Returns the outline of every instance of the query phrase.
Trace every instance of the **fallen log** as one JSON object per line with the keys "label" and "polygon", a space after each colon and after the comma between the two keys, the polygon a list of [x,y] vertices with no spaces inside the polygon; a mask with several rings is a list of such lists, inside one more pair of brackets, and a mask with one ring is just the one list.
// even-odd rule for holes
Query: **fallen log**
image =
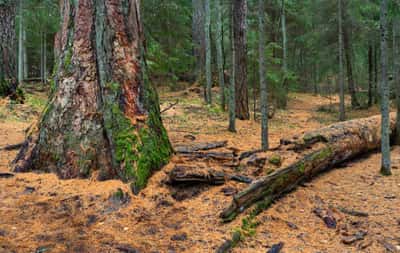
{"label": "fallen log", "polygon": [[[271,174],[256,181],[248,187],[234,196],[230,206],[223,211],[220,216],[223,220],[228,221],[232,220],[241,212],[259,200],[266,198],[271,199],[275,199],[292,190],[301,183],[312,178],[318,174],[363,153],[376,149],[380,146],[381,137],[380,126],[381,120],[380,116],[366,118],[348,121],[339,123],[313,131],[307,132],[301,136],[292,139],[286,142],[285,146],[289,145],[291,149],[303,150],[307,151],[303,156],[294,163],[287,167],[276,171]],[[393,134],[395,127],[395,114],[391,114],[390,126]]]}
{"label": "fallen log", "polygon": [[7,145],[3,147],[0,147],[0,151],[2,150],[9,151],[19,149],[23,146],[24,142],[22,142],[20,143]]}
{"label": "fallen log", "polygon": [[193,159],[210,159],[222,161],[232,161],[235,159],[235,155],[231,152],[201,152],[194,151],[196,152],[181,153],[180,156]]}
{"label": "fallen log", "polygon": [[221,171],[217,171],[213,169],[208,168],[204,168],[183,166],[175,166],[173,170],[169,174],[169,180],[171,184],[183,184],[204,183],[214,185],[219,185],[224,184],[227,180],[231,180],[249,184],[249,183],[253,182],[251,178],[241,175],[233,175],[225,173]]}
{"label": "fallen log", "polygon": [[214,149],[224,147],[227,145],[227,141],[220,141],[216,142],[200,143],[199,143],[187,146],[183,145],[177,146],[174,148],[177,153],[190,153],[200,151],[202,151]]}

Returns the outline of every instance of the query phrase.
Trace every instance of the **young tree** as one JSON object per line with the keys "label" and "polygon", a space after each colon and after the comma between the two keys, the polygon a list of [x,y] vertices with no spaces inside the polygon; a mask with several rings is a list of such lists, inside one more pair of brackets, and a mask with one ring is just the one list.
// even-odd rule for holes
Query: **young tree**
{"label": "young tree", "polygon": [[134,191],[144,186],[151,172],[167,162],[172,152],[171,146],[161,120],[157,94],[147,80],[144,70],[144,42],[139,9],[139,0],[124,1],[114,0],[80,0],[74,1],[62,0],[60,4],[63,20],[61,33],[61,52],[54,92],[36,130],[32,131],[14,162],[14,171],[44,170],[56,173],[62,178],[88,177],[95,169],[99,170],[98,178],[102,180],[116,178],[132,182]]}
{"label": "young tree", "polygon": [[287,50],[287,38],[286,21],[285,0],[282,0],[281,22],[282,34],[282,46],[283,52],[282,61],[283,81],[284,94],[283,101],[283,107],[285,108],[287,104],[287,98],[289,90],[287,77],[288,73],[287,58],[288,53]]}
{"label": "young tree", "polygon": [[7,96],[15,94],[17,89],[17,80],[16,57],[16,34],[15,28],[16,6],[16,2],[13,0],[1,0],[0,3],[0,96]]}
{"label": "young tree", "polygon": [[339,113],[339,118],[340,122],[345,120],[345,116],[344,85],[344,81],[343,60],[343,29],[342,22],[343,24],[342,17],[342,0],[338,0],[338,17],[339,37],[339,89],[340,95],[339,93],[340,98]]}
{"label": "young tree", "polygon": [[223,42],[223,21],[222,17],[223,11],[222,7],[221,2],[220,0],[215,0],[216,10],[216,32],[215,37],[217,56],[217,64],[218,74],[220,89],[220,105],[222,110],[225,110],[225,92],[224,63]]}
{"label": "young tree", "polygon": [[259,68],[260,90],[260,94],[261,118],[262,116],[261,123],[261,130],[262,148],[265,152],[269,147],[268,134],[268,95],[265,70],[266,72],[265,57],[265,46],[266,42],[265,37],[265,9],[264,0],[259,0],[259,12],[258,16],[259,22]]}
{"label": "young tree", "polygon": [[204,0],[205,6],[205,42],[206,48],[205,46],[206,58],[205,66],[206,86],[205,95],[206,103],[208,104],[212,104],[212,80],[211,59],[211,42],[210,35],[211,17],[210,4],[210,0]]}
{"label": "young tree", "polygon": [[246,23],[247,11],[247,0],[233,0],[234,5],[233,8],[233,30],[235,57],[235,91],[236,117],[242,120],[246,120],[250,119],[248,100],[247,68],[247,44],[246,31],[247,27]]}
{"label": "young tree", "polygon": [[390,89],[388,81],[387,71],[388,65],[387,45],[388,31],[387,23],[388,9],[388,5],[387,0],[381,0],[380,28],[381,30],[381,112],[382,116],[381,131],[382,139],[381,148],[382,156],[381,173],[384,175],[391,175],[390,143],[390,128],[389,107],[389,103]]}

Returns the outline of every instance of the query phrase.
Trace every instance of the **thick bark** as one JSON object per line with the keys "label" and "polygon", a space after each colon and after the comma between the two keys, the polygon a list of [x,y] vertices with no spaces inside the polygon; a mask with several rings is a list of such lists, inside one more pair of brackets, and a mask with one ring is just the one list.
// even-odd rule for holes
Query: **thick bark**
{"label": "thick bark", "polygon": [[7,96],[15,94],[17,88],[17,84],[16,53],[17,52],[16,45],[17,45],[16,40],[15,22],[16,12],[16,1],[6,0],[8,1],[1,1],[0,4],[0,71],[0,96]]}
{"label": "thick bark", "polygon": [[144,71],[144,41],[140,18],[138,1],[96,0],[98,1],[82,0],[75,1],[61,0],[61,11],[63,21],[60,36],[60,61],[58,65],[54,84],[55,90],[38,126],[38,130],[33,129],[26,142],[14,162],[14,171],[21,172],[35,170],[39,170],[57,173],[62,178],[88,177],[94,170],[99,170],[98,179],[116,178],[133,182],[134,190],[143,187],[152,171],[166,163],[172,151],[166,132],[161,121],[157,94],[147,80]]}
{"label": "thick bark", "polygon": [[338,13],[339,41],[339,95],[340,99],[339,108],[339,120],[344,122],[345,118],[345,107],[344,86],[344,80],[343,59],[343,33],[342,6],[342,0],[338,0]]}
{"label": "thick bark", "polygon": [[233,33],[235,53],[235,91],[236,117],[242,120],[246,120],[250,119],[248,100],[247,68],[247,43],[246,32],[247,28],[246,24],[247,10],[247,0],[233,0]]}
{"label": "thick bark", "polygon": [[388,5],[387,0],[381,0],[381,12],[380,16],[381,36],[381,109],[382,119],[381,123],[382,127],[381,129],[382,141],[381,150],[382,154],[382,158],[381,173],[385,175],[391,175],[390,147],[390,126],[389,122],[390,102],[390,88],[388,80],[388,45],[387,47],[388,31],[387,19],[388,13]]}
{"label": "thick bark", "polygon": [[[308,180],[325,171],[343,162],[363,153],[379,148],[381,141],[380,122],[381,118],[378,115],[373,117],[354,120],[339,123],[314,131],[308,132],[299,137],[299,135],[284,143],[288,146],[284,146],[286,150],[291,150],[295,149],[302,154],[301,158],[291,165],[275,172],[256,181],[243,191],[234,196],[233,200],[230,206],[221,213],[221,217],[226,220],[232,220],[235,216],[254,203],[260,200],[264,200],[261,204],[267,205],[283,194],[293,189],[302,182]],[[391,115],[390,129],[394,130],[395,126],[395,114]]]}
{"label": "thick bark", "polygon": [[260,90],[260,96],[261,118],[261,137],[262,143],[261,148],[264,150],[268,150],[269,146],[268,131],[268,94],[266,77],[265,50],[265,46],[266,42],[265,37],[265,7],[264,0],[259,0],[259,17],[258,15],[259,23],[259,68]]}

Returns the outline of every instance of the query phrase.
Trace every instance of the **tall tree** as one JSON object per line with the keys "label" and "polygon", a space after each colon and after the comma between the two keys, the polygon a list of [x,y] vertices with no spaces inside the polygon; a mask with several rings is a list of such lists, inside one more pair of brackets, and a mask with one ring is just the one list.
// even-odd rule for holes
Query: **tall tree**
{"label": "tall tree", "polygon": [[288,65],[287,56],[288,55],[287,48],[287,39],[286,18],[286,12],[285,8],[286,8],[285,0],[282,0],[281,6],[282,4],[281,19],[282,39],[282,47],[283,53],[282,60],[283,82],[284,94],[282,104],[284,108],[286,107],[287,103],[287,96],[289,91],[288,86],[288,76],[287,78],[288,72],[288,68],[287,63]]}
{"label": "tall tree", "polygon": [[14,171],[46,170],[56,173],[62,178],[88,177],[95,169],[99,170],[98,179],[118,178],[130,182],[134,190],[144,187],[151,172],[167,162],[172,151],[167,135],[161,120],[157,94],[147,80],[144,65],[144,41],[140,16],[139,0],[124,1],[114,0],[78,0],[74,1],[62,0],[60,4],[63,20],[61,34],[61,58],[56,77],[55,90],[36,130],[32,131],[14,162]]}
{"label": "tall tree", "polygon": [[17,87],[16,50],[16,33],[15,29],[16,7],[16,1],[12,0],[2,0],[0,3],[0,70],[0,96],[8,96],[16,93]]}
{"label": "tall tree", "polygon": [[351,41],[351,31],[350,29],[352,25],[351,22],[350,18],[348,17],[347,8],[347,2],[348,1],[344,0],[345,5],[342,4],[342,8],[341,12],[343,16],[342,21],[343,43],[346,62],[347,73],[348,83],[349,92],[351,96],[351,104],[353,108],[356,108],[360,106],[360,105],[357,99],[354,79],[353,70],[353,59],[352,55],[353,53]]}
{"label": "tall tree", "polygon": [[204,45],[203,40],[204,42],[204,0],[192,0],[192,31],[193,49],[195,60],[195,68],[196,80],[200,80],[204,63],[204,48],[203,50]]}
{"label": "tall tree", "polygon": [[211,40],[210,35],[211,17],[210,4],[210,0],[204,0],[205,6],[205,28],[205,42],[206,48],[205,46],[206,58],[205,67],[206,87],[205,94],[206,94],[205,98],[207,104],[212,104],[212,80],[211,59]]}
{"label": "tall tree", "polygon": [[215,39],[217,55],[217,62],[218,76],[220,88],[220,105],[222,110],[225,110],[225,88],[224,67],[224,63],[223,42],[223,18],[222,20],[223,13],[223,9],[220,0],[215,0],[216,10],[216,30]]}
{"label": "tall tree", "polygon": [[247,11],[247,0],[233,0],[234,4],[233,9],[233,30],[235,57],[235,91],[236,117],[242,120],[246,120],[250,119],[248,100],[247,68],[247,42],[246,33],[247,27],[246,23]]}
{"label": "tall tree", "polygon": [[265,152],[269,147],[268,132],[268,95],[266,79],[265,48],[266,41],[265,36],[265,7],[264,0],[259,0],[259,12],[258,16],[259,22],[259,67],[260,91],[261,117],[261,132],[262,148]]}
{"label": "tall tree", "polygon": [[387,19],[388,13],[388,5],[387,0],[381,0],[380,28],[381,30],[381,113],[382,115],[381,132],[382,137],[381,150],[382,155],[381,172],[384,175],[390,175],[391,173],[390,143],[390,129],[389,106],[389,102],[390,90],[387,71],[388,71],[388,45],[387,47],[388,31]]}
{"label": "tall tree", "polygon": [[19,21],[18,28],[19,33],[18,34],[18,83],[21,84],[24,78],[24,30],[23,26],[24,26],[23,18],[23,14],[22,9],[23,11],[23,5],[22,7],[23,1],[21,0],[19,1],[18,10]]}
{"label": "tall tree", "polygon": [[339,37],[339,91],[340,102],[339,109],[339,120],[344,122],[345,118],[345,107],[344,86],[344,80],[343,59],[343,29],[342,22],[343,24],[342,15],[342,0],[338,0],[338,17]]}
{"label": "tall tree", "polygon": [[[400,14],[394,16],[393,25],[393,34],[395,42],[394,45],[394,76],[396,92],[396,105],[397,109],[396,126],[396,144],[400,144]],[[400,10],[400,5],[399,8]]]}
{"label": "tall tree", "polygon": [[373,43],[369,42],[368,51],[368,107],[371,107],[373,103],[373,49],[372,44]]}
{"label": "tall tree", "polygon": [[231,0],[230,13],[230,33],[231,61],[231,73],[230,77],[229,94],[228,104],[229,114],[229,123],[228,130],[231,132],[236,132],[236,77],[236,52],[234,40],[234,20],[233,16],[234,10],[234,1],[236,0]]}

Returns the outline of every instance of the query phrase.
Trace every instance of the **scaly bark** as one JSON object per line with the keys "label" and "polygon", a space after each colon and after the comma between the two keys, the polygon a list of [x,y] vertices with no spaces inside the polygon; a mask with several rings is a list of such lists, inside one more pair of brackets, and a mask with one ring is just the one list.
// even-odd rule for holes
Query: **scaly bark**
{"label": "scaly bark", "polygon": [[63,21],[60,36],[60,60],[56,73],[53,94],[39,124],[37,130],[33,129],[26,142],[14,162],[14,171],[21,172],[36,170],[55,172],[62,178],[88,177],[95,170],[99,171],[98,176],[100,180],[115,178],[131,182],[135,191],[144,187],[151,172],[167,162],[172,151],[166,132],[161,121],[157,94],[147,81],[144,71],[144,41],[140,18],[138,1],[100,0],[80,0],[76,1],[62,0],[60,5]]}
{"label": "scaly bark", "polygon": [[242,120],[246,120],[250,119],[248,100],[247,68],[247,43],[246,32],[247,28],[246,24],[247,10],[247,0],[233,0],[233,34],[235,53],[235,91],[236,117]]}
{"label": "scaly bark", "polygon": [[0,67],[0,96],[7,96],[12,95],[16,93],[17,87],[16,50],[15,18],[16,16],[16,1],[7,0],[0,2]]}

